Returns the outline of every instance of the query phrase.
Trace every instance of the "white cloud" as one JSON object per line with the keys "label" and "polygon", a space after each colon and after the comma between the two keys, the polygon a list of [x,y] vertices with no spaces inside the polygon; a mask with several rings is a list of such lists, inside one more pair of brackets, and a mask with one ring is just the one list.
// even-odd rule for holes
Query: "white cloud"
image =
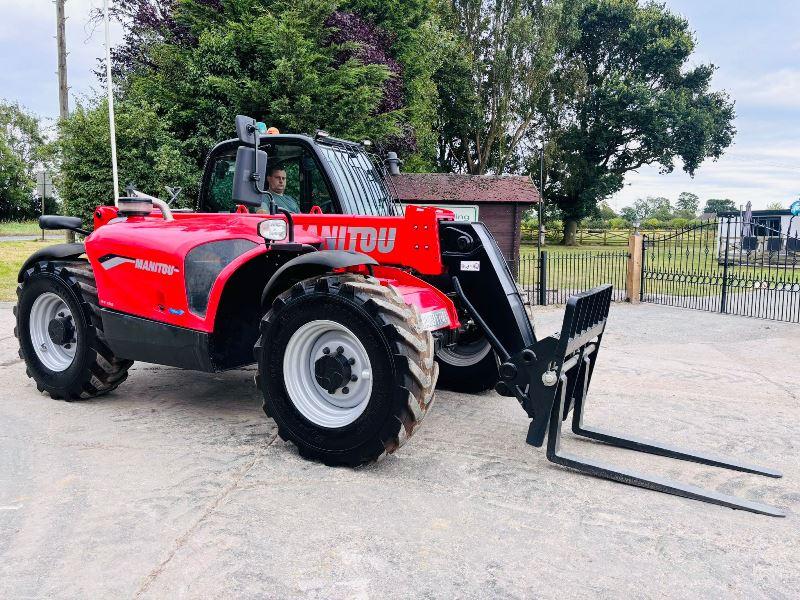
{"label": "white cloud", "polygon": [[790,68],[783,68],[754,78],[744,77],[731,85],[729,89],[739,105],[749,108],[775,108],[800,110],[800,69]]}
{"label": "white cloud", "polygon": [[768,203],[779,202],[787,206],[800,196],[800,146],[794,146],[782,153],[774,147],[765,151],[735,149],[716,162],[708,161],[701,166],[693,179],[678,168],[671,174],[658,174],[658,167],[647,167],[628,175],[625,188],[611,199],[610,204],[616,209],[632,204],[636,199],[649,196],[661,196],[676,200],[680,192],[687,191],[697,194],[704,201],[710,198],[729,198],[737,205],[744,205],[750,200],[755,208],[765,208]]}
{"label": "white cloud", "polygon": [[[52,0],[0,0],[0,97],[18,101],[41,116],[52,117],[58,114],[56,27],[56,8]],[[71,107],[75,102],[75,98],[83,96],[98,86],[94,72],[98,66],[98,58],[105,56],[103,24],[91,23],[90,12],[102,7],[102,0],[67,0],[65,6],[66,18],[67,69]],[[112,29],[112,44],[120,43],[122,35],[121,28],[115,23]]]}

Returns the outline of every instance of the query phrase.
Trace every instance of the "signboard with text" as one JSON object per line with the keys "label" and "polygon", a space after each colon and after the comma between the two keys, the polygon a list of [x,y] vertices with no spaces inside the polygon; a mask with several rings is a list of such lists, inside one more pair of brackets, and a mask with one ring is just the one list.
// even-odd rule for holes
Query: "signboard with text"
{"label": "signboard with text", "polygon": [[423,206],[430,206],[452,211],[454,213],[456,221],[465,222],[473,222],[478,220],[479,208],[477,205],[459,205],[416,202],[410,203],[402,203],[404,210],[408,205]]}

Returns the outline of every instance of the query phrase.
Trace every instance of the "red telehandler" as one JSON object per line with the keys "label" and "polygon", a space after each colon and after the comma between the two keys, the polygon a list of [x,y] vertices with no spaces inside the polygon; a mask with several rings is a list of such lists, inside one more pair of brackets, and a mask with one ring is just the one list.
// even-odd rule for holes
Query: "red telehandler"
{"label": "red telehandler", "polygon": [[[782,511],[763,504],[639,474],[559,451],[562,422],[572,413],[573,433],[625,448],[774,477],[776,472],[589,428],[583,424],[584,405],[609,312],[611,288],[608,284],[569,299],[560,334],[537,338],[510,271],[491,234],[482,223],[457,223],[449,211],[428,207],[402,207],[391,198],[385,178],[360,145],[325,135],[262,135],[255,120],[237,116],[237,137],[213,148],[205,168],[197,211],[173,210],[162,200],[132,191],[116,205],[96,208],[93,232],[84,231],[79,218],[44,215],[39,222],[46,229],[69,229],[85,236],[84,243],[54,245],[35,252],[20,269],[15,330],[29,377],[52,397],[68,400],[94,397],[118,388],[135,360],[207,372],[230,369],[256,362],[265,413],[276,421],[281,438],[293,442],[303,456],[334,465],[357,465],[394,451],[410,438],[432,405],[440,361],[450,386],[466,381],[474,391],[494,387],[499,394],[515,398],[530,419],[527,442],[537,447],[547,442],[547,459],[589,475],[754,512],[781,517]],[[265,176],[276,168],[285,171],[288,184],[280,198],[265,189]],[[280,204],[288,195],[296,205],[293,211]]]}

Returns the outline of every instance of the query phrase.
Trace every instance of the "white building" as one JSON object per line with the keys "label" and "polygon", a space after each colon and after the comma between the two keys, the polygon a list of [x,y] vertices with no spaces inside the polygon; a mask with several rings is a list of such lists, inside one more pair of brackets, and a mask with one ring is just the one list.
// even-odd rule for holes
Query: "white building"
{"label": "white building", "polygon": [[744,213],[738,212],[719,213],[718,219],[717,251],[720,256],[724,251],[723,245],[727,242],[729,246],[729,252],[764,252],[768,253],[783,252],[800,252],[800,216],[793,217],[789,210],[754,210],[749,221],[745,219]]}

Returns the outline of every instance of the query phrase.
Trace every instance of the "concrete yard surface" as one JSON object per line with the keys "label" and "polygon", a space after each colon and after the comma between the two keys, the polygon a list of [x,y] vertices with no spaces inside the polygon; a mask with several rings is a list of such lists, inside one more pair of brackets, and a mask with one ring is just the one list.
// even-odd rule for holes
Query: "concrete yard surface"
{"label": "concrete yard surface", "polygon": [[[488,393],[476,397],[440,391],[427,419],[410,443],[382,462],[356,469],[330,468],[301,459],[294,447],[276,438],[276,428],[262,411],[253,368],[214,375],[137,364],[119,390],[98,400],[66,403],[38,393],[17,355],[11,307],[3,306],[0,317],[0,598],[624,598],[800,598],[800,326],[650,305],[614,305],[589,396],[587,418],[592,423],[710,453],[726,455],[783,471],[781,480],[640,454],[564,435],[564,447],[572,452],[786,509],[787,518],[766,517],[588,477],[548,463],[543,452],[524,443],[528,420],[515,400]],[[540,335],[558,327],[564,308],[535,310]]]}

